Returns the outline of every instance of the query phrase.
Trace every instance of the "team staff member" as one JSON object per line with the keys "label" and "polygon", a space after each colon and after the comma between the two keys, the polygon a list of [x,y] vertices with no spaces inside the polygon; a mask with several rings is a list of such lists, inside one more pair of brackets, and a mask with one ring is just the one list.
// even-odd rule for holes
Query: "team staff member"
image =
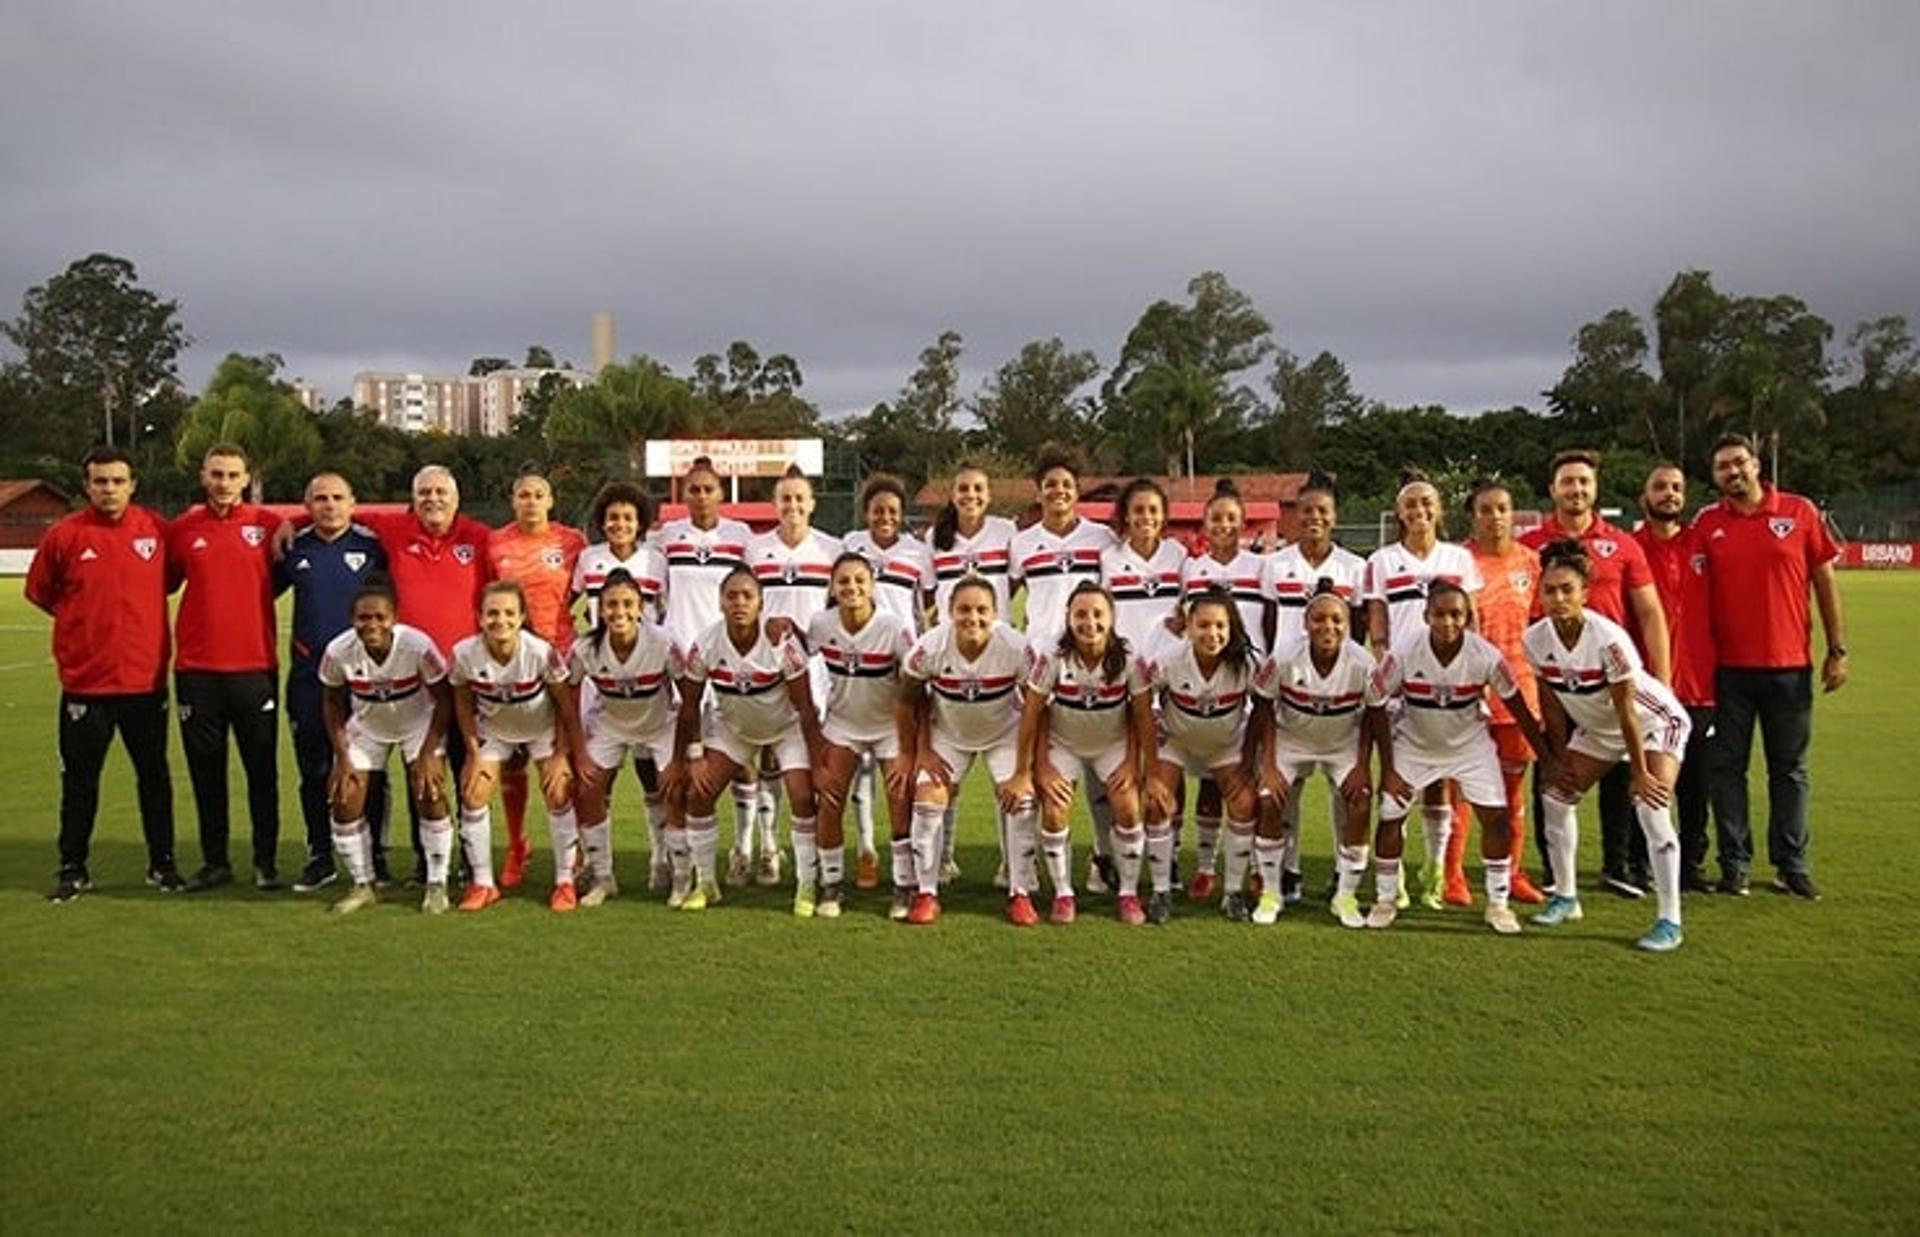
{"label": "team staff member", "polygon": [[1710,458],[1721,501],[1698,516],[1693,532],[1707,559],[1713,637],[1718,656],[1715,760],[1709,787],[1719,834],[1722,893],[1745,894],[1751,849],[1747,776],[1754,725],[1760,725],[1768,769],[1769,822],[1767,855],[1777,872],[1775,889],[1814,901],[1821,896],[1808,867],[1807,762],[1813,707],[1808,592],[1815,594],[1827,642],[1820,676],[1824,692],[1838,691],[1849,678],[1843,619],[1834,572],[1839,550],[1828,534],[1820,512],[1808,500],[1762,484],[1752,442],[1730,434],[1718,441]]}
{"label": "team staff member", "polygon": [[[1588,449],[1560,451],[1550,462],[1549,485],[1553,508],[1542,523],[1518,539],[1535,552],[1565,537],[1580,540],[1591,564],[1587,608],[1632,632],[1646,668],[1663,683],[1671,682],[1668,629],[1651,572],[1638,541],[1603,518],[1596,507],[1599,454]],[[1644,836],[1637,823],[1631,802],[1630,769],[1623,763],[1606,774],[1599,783],[1603,883],[1623,897],[1644,897],[1650,877]],[[1537,785],[1534,803],[1537,842],[1545,884],[1555,882]]]}
{"label": "team staff member", "polygon": [[25,584],[26,599],[53,617],[53,654],[61,685],[57,733],[61,770],[59,872],[49,900],[67,902],[90,888],[89,848],[98,808],[100,775],[116,728],[135,770],[140,815],[148,852],[148,884],[164,892],[178,892],[183,883],[175,868],[172,787],[166,752],[166,669],[170,645],[166,605],[165,524],[154,512],[131,503],[137,486],[130,457],[120,449],[104,445],[89,452],[81,463],[88,507],[61,520],[40,541]]}
{"label": "team staff member", "polygon": [[1660,464],[1651,471],[1642,490],[1641,505],[1645,520],[1633,535],[1647,557],[1669,629],[1672,690],[1689,715],[1691,726],[1685,753],[1674,787],[1681,851],[1680,887],[1687,892],[1713,892],[1714,886],[1704,871],[1709,841],[1709,790],[1714,714],[1714,654],[1706,560],[1692,531],[1682,520],[1686,502],[1686,477],[1678,465]]}
{"label": "team staff member", "polygon": [[[275,592],[293,590],[293,609],[286,694],[289,725],[299,778],[299,795],[306,832],[307,863],[293,887],[296,892],[315,892],[336,880],[329,788],[334,750],[325,722],[319,664],[330,642],[351,626],[353,599],[365,582],[386,571],[386,558],[373,531],[352,521],[356,500],[350,484],[338,473],[322,472],[307,483],[304,500],[310,523],[298,532],[275,570]],[[384,846],[387,804],[387,781],[383,771],[368,772],[361,815],[368,823],[368,843],[375,880],[388,880]]]}
{"label": "team staff member", "polygon": [[192,893],[231,883],[227,737],[231,731],[246,774],[255,887],[265,891],[280,888],[276,856],[279,835],[277,757],[276,621],[273,604],[273,543],[285,523],[276,515],[244,500],[251,478],[245,451],[232,443],[215,443],[204,455],[200,477],[206,498],[167,527],[166,548],[168,590],[185,586],[176,617],[175,674],[183,743],[196,804],[203,866],[185,886]]}

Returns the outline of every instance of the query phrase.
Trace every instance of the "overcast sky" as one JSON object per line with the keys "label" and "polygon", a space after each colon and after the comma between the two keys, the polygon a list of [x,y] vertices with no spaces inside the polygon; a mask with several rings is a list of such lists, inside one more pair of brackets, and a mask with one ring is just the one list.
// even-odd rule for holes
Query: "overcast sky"
{"label": "overcast sky", "polygon": [[8,0],[0,19],[0,314],[12,316],[25,290],[95,249],[132,258],[146,286],[180,301],[195,344],[182,373],[197,388],[225,351],[276,351],[335,400],[360,368],[450,370],[539,341],[584,364],[593,310],[615,311],[620,353],[650,353],[685,373],[693,356],[741,338],[800,359],[810,395],[830,412],[862,410],[896,391],[924,345],[948,326],[964,334],[969,387],[1030,339],[1056,334],[1110,363],[1140,310],[1212,268],[1252,295],[1289,349],[1338,353],[1368,396],[1470,409],[1541,402],[1579,325],[1620,304],[1645,312],[1676,270],[1703,266],[1726,292],[1800,295],[1844,333],[1860,318],[1920,310],[1920,4],[1890,3],[1509,4],[1049,3],[390,3]]}

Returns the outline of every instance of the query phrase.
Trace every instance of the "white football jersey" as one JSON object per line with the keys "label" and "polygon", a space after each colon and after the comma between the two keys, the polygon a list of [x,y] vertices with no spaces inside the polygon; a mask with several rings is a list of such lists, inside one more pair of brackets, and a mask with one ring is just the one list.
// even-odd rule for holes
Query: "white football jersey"
{"label": "white football jersey", "polygon": [[903,618],[877,609],[858,632],[848,632],[838,607],[831,607],[815,616],[806,631],[806,644],[824,664],[828,680],[825,713],[841,734],[863,743],[879,742],[895,731],[894,709],[901,665],[914,646],[914,634]]}
{"label": "white football jersey", "polygon": [[519,632],[515,650],[505,663],[496,661],[488,649],[484,633],[467,637],[455,644],[449,678],[454,685],[470,687],[481,735],[511,743],[526,743],[555,734],[554,705],[547,685],[568,681],[567,663],[552,645],[527,630]]}
{"label": "white football jersey", "polygon": [[1231,561],[1223,564],[1208,552],[1186,558],[1181,571],[1183,602],[1190,604],[1211,587],[1223,589],[1232,596],[1248,636],[1257,650],[1265,648],[1265,618],[1268,602],[1264,587],[1266,557],[1241,548]]}
{"label": "white football jersey", "polygon": [[843,543],[845,550],[859,553],[872,565],[875,576],[875,608],[903,620],[911,632],[918,633],[925,628],[925,613],[934,591],[933,558],[925,543],[911,536],[899,536],[890,547],[879,547],[866,529],[848,533]]}
{"label": "white football jersey", "polygon": [[1210,677],[1202,673],[1190,642],[1183,640],[1170,658],[1153,667],[1151,685],[1158,697],[1161,723],[1168,741],[1186,752],[1210,754],[1239,749],[1244,739],[1250,693],[1259,662],[1253,659],[1238,669],[1220,661]]}
{"label": "white football jersey", "polygon": [[951,548],[941,549],[934,542],[932,528],[926,534],[935,579],[936,624],[949,618],[949,601],[953,587],[969,575],[977,575],[994,588],[998,618],[1002,623],[1010,622],[1009,548],[1016,531],[1014,523],[1005,517],[987,516],[978,532],[971,539],[956,533]]}
{"label": "white football jersey", "polygon": [[1129,655],[1124,672],[1110,681],[1102,665],[1087,667],[1077,652],[1033,650],[1025,684],[1048,703],[1048,727],[1052,743],[1077,756],[1090,760],[1125,746],[1126,741],[1130,698],[1148,691],[1143,662]]}
{"label": "white football jersey", "polygon": [[1019,726],[1021,704],[1020,687],[1026,671],[1027,647],[1025,637],[1004,623],[995,623],[985,648],[972,661],[958,653],[955,630],[950,623],[937,626],[918,639],[902,667],[904,677],[928,684],[931,700],[931,724],[935,733],[948,745],[964,751],[985,751],[1011,739]]}
{"label": "white football jersey", "polygon": [[1550,619],[1541,619],[1530,626],[1522,637],[1526,653],[1542,688],[1552,691],[1574,727],[1618,743],[1624,739],[1608,687],[1617,682],[1631,682],[1643,737],[1664,729],[1687,714],[1669,688],[1645,670],[1631,637],[1621,626],[1591,610],[1585,610],[1581,634],[1570,650],[1561,641]]}
{"label": "white football jersey", "polygon": [[1414,554],[1399,541],[1381,547],[1367,559],[1363,594],[1366,601],[1381,601],[1387,606],[1389,621],[1389,648],[1396,648],[1415,630],[1425,630],[1425,601],[1429,584],[1435,580],[1444,580],[1462,587],[1470,596],[1479,592],[1483,583],[1471,551],[1458,544],[1437,541],[1425,559]]}
{"label": "white football jersey", "polygon": [[1012,580],[1026,588],[1025,630],[1031,642],[1051,648],[1065,627],[1066,603],[1074,588],[1084,580],[1101,580],[1101,555],[1117,543],[1109,527],[1080,517],[1068,531],[1056,534],[1039,522],[1019,531],[1012,540]]}
{"label": "white football jersey", "polygon": [[[1274,646],[1276,650],[1305,635],[1305,611],[1319,580],[1325,578],[1332,581],[1336,592],[1352,609],[1362,607],[1367,560],[1337,545],[1331,546],[1328,555],[1318,564],[1309,562],[1297,542],[1268,556],[1261,592],[1275,605],[1275,627]],[[1358,641],[1365,642],[1367,631],[1363,626],[1349,634]]]}
{"label": "white football jersey", "polygon": [[618,557],[606,543],[596,543],[583,550],[577,559],[572,582],[573,592],[586,599],[586,615],[588,628],[598,624],[598,597],[609,573],[617,568],[627,570],[640,590],[644,617],[653,622],[664,622],[667,581],[667,564],[664,552],[654,543],[641,541],[627,558]]}
{"label": "white football jersey", "polygon": [[676,709],[672,680],[683,673],[685,657],[665,629],[650,622],[642,622],[633,648],[624,659],[615,655],[610,635],[597,640],[582,638],[573,645],[569,659],[569,676],[576,686],[589,682],[595,687],[583,712],[582,724],[590,735],[608,734],[630,743],[674,725]]}
{"label": "white football jersey", "polygon": [[763,625],[757,632],[752,647],[743,654],[735,647],[723,622],[711,626],[687,653],[684,676],[690,684],[711,686],[715,720],[748,746],[769,746],[800,730],[800,716],[789,695],[787,682],[808,675],[808,657],[797,639],[788,635],[776,645],[767,639]]}
{"label": "white football jersey", "polygon": [[377,742],[400,743],[429,724],[435,707],[428,687],[446,680],[449,666],[430,637],[414,627],[397,623],[392,630],[392,643],[385,660],[374,660],[351,627],[337,636],[325,647],[317,672],[320,683],[328,687],[343,688],[348,692],[351,716],[365,736]]}
{"label": "white football jersey", "polygon": [[1128,640],[1134,655],[1151,659],[1164,653],[1174,638],[1165,623],[1176,611],[1181,600],[1183,568],[1189,557],[1184,547],[1172,539],[1163,539],[1149,558],[1143,558],[1124,541],[1102,552],[1102,581],[1115,598],[1115,631]]}
{"label": "white football jersey", "polygon": [[828,605],[832,564],[841,552],[840,540],[812,529],[798,545],[787,546],[777,530],[756,537],[748,544],[747,559],[762,587],[764,617],[786,616],[803,632],[812,618]]}
{"label": "white football jersey", "polygon": [[1374,675],[1374,696],[1383,702],[1397,698],[1404,707],[1395,715],[1395,744],[1408,746],[1427,759],[1441,761],[1461,751],[1478,735],[1486,734],[1489,714],[1485,706],[1485,690],[1490,687],[1501,699],[1512,697],[1519,688],[1500,650],[1473,631],[1464,632],[1462,645],[1449,663],[1443,665],[1433,650],[1429,631],[1423,626],[1380,661]]}
{"label": "white football jersey", "polygon": [[1339,760],[1355,753],[1366,708],[1381,706],[1385,700],[1377,694],[1375,659],[1359,644],[1350,639],[1340,649],[1330,670],[1323,676],[1314,664],[1310,644],[1302,637],[1283,644],[1262,665],[1254,687],[1257,693],[1273,702],[1279,748],[1309,759]]}
{"label": "white football jersey", "polygon": [[732,569],[746,564],[746,549],[753,536],[746,524],[723,517],[710,529],[700,529],[687,517],[668,522],[653,537],[665,557],[667,568],[665,627],[683,649],[689,648],[715,623],[721,621],[720,588],[725,577]]}

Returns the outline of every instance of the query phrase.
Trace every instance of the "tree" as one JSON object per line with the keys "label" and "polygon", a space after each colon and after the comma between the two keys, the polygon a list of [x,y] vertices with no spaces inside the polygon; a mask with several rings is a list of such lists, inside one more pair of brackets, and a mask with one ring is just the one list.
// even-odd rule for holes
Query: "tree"
{"label": "tree", "polygon": [[635,356],[625,363],[609,364],[591,384],[558,392],[546,422],[546,440],[557,448],[573,450],[615,448],[621,453],[629,476],[638,477],[644,473],[644,443],[651,438],[663,438],[689,429],[695,407],[695,392],[686,380],[673,376],[665,366],[645,356]]}
{"label": "tree", "polygon": [[1127,403],[1150,416],[1157,428],[1157,444],[1168,475],[1195,476],[1197,445],[1204,433],[1218,429],[1227,404],[1223,377],[1196,363],[1155,363],[1139,373],[1127,389]]}
{"label": "tree", "polygon": [[1552,410],[1567,420],[1571,428],[1597,437],[1621,434],[1639,440],[1659,454],[1662,435],[1655,415],[1660,402],[1658,385],[1644,367],[1650,345],[1638,317],[1629,309],[1619,308],[1580,328],[1573,338],[1575,357],[1559,381],[1544,393]]}
{"label": "tree", "polygon": [[290,498],[320,464],[322,436],[289,384],[277,378],[282,359],[273,352],[257,356],[230,353],[220,362],[205,392],[186,415],[175,450],[176,462],[184,469],[196,469],[207,448],[218,442],[233,442],[246,450],[251,465],[253,497],[257,500],[272,488]]}
{"label": "tree", "polygon": [[1712,285],[1710,273],[1698,269],[1678,272],[1656,303],[1654,314],[1660,382],[1673,431],[1672,442],[1673,459],[1684,461],[1700,438],[1713,398],[1718,349],[1716,339],[1729,302]]}
{"label": "tree", "polygon": [[475,357],[470,363],[467,373],[471,377],[483,377],[494,372],[513,367],[510,358],[494,356]]}
{"label": "tree", "polygon": [[1093,426],[1093,402],[1078,393],[1100,373],[1099,361],[1092,351],[1069,351],[1060,337],[1028,342],[1014,358],[999,366],[972,401],[971,410],[982,426],[988,449],[1018,458],[1030,459],[1041,445],[1049,441],[1087,441]]}
{"label": "tree", "polygon": [[725,354],[709,352],[695,359],[691,386],[696,398],[694,426],[738,433],[777,436],[812,432],[817,424],[818,409],[798,394],[805,381],[798,360],[783,352],[764,357],[748,341],[736,340],[728,345]]}
{"label": "tree", "polygon": [[1825,426],[1824,390],[1829,371],[1824,351],[1833,327],[1796,297],[1782,295],[1770,297],[1741,297],[1730,303],[1719,329],[1720,358],[1715,370],[1714,397],[1708,416],[1761,441]]}
{"label": "tree", "polygon": [[558,367],[553,353],[545,345],[535,344],[528,347],[523,367],[531,369],[549,369]]}
{"label": "tree", "polygon": [[138,444],[146,419],[142,407],[158,393],[177,383],[176,361],[191,339],[179,320],[179,305],[139,286],[135,266],[125,258],[95,252],[70,264],[64,272],[26,292],[19,317],[0,326],[0,332],[21,351],[16,377],[27,397],[27,415],[16,428],[39,433],[60,454],[74,456],[97,434],[109,443]]}
{"label": "tree", "polygon": [[1267,383],[1274,396],[1268,435],[1274,462],[1304,470],[1314,457],[1321,431],[1326,425],[1344,423],[1365,411],[1365,401],[1353,386],[1350,372],[1334,354],[1324,350],[1305,363],[1289,350],[1280,348]]}
{"label": "tree", "polygon": [[864,469],[890,471],[917,485],[955,459],[963,437],[952,421],[959,404],[959,359],[964,350],[963,337],[949,328],[919,354],[919,362],[894,400],[875,405],[869,413],[848,420],[843,427]]}

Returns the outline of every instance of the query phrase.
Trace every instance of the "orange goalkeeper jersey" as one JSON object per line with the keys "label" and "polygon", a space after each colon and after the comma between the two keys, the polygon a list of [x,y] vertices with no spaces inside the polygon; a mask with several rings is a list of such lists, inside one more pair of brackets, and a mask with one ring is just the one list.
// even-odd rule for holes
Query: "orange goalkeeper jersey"
{"label": "orange goalkeeper jersey", "polygon": [[491,533],[487,551],[492,577],[519,582],[527,598],[527,628],[565,653],[576,635],[570,607],[575,563],[587,543],[581,532],[552,522],[541,534],[526,534],[515,524],[509,524]]}

